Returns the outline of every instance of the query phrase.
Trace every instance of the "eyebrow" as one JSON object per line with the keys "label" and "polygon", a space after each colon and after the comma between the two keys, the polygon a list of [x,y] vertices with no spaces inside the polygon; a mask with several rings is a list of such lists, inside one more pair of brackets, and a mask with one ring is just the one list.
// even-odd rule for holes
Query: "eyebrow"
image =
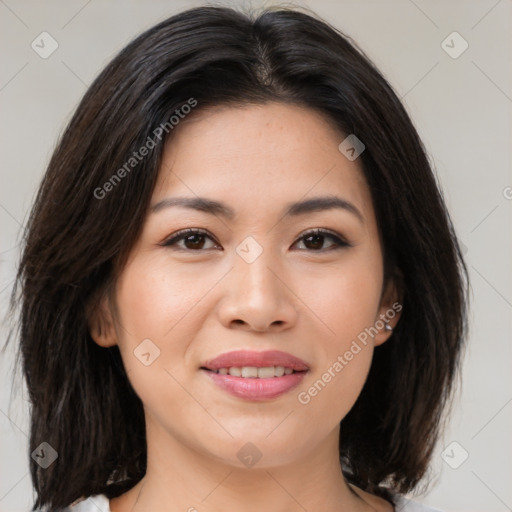
{"label": "eyebrow", "polygon": [[[337,196],[321,196],[297,202],[287,204],[284,209],[283,216],[295,216],[332,209],[341,209],[349,212],[358,218],[360,222],[364,224],[364,217],[354,204]],[[212,199],[201,197],[170,197],[162,200],[150,207],[150,212],[153,214],[170,207],[179,207],[188,208],[207,213],[224,217],[230,220],[234,219],[236,215],[232,208],[221,202]]]}

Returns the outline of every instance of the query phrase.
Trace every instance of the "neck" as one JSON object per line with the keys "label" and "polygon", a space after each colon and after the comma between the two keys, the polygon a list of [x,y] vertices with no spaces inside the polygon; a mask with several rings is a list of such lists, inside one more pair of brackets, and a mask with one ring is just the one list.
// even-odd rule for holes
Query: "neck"
{"label": "neck", "polygon": [[277,512],[304,511],[313,510],[363,512],[379,510],[392,510],[384,500],[352,490],[342,475],[338,454],[339,428],[332,432],[320,446],[316,445],[309,451],[305,451],[302,457],[279,465],[266,465],[264,456],[251,468],[234,466],[226,461],[215,459],[209,454],[181,443],[168,432],[161,429],[156,422],[147,421],[148,454],[146,475],[140,482],[126,493],[110,502],[111,512],[141,512],[149,510],[156,512],[196,512],[200,511],[221,512],[228,510],[243,510],[247,512],[260,512],[265,509]]}

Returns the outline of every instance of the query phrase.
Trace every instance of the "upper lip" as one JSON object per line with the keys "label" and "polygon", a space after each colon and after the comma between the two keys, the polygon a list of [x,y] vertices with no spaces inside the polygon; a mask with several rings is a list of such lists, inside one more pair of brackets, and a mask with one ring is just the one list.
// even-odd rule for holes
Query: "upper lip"
{"label": "upper lip", "polygon": [[211,370],[217,370],[221,368],[240,367],[261,367],[282,366],[286,368],[290,368],[296,371],[302,371],[310,369],[305,362],[299,358],[285,352],[275,350],[263,351],[238,350],[221,354],[213,359],[205,361],[201,367]]}

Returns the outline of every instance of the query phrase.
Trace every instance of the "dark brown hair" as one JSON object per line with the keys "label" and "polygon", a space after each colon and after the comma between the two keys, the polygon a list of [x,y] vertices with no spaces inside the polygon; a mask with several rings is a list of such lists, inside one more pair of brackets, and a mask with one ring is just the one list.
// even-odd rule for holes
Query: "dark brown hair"
{"label": "dark brown hair", "polygon": [[118,348],[100,348],[90,337],[87,311],[92,301],[112,288],[117,274],[141,230],[159,170],[163,143],[159,143],[102,198],[96,193],[171,116],[193,98],[196,112],[209,106],[259,104],[274,101],[306,106],[324,114],[343,135],[355,134],[366,146],[359,159],[371,192],[384,252],[385,279],[399,278],[403,294],[402,316],[390,340],[375,351],[372,367],[359,399],[341,423],[340,460],[347,480],[368,491],[392,500],[394,495],[415,489],[426,472],[458,371],[467,328],[468,274],[447,209],[421,140],[396,93],[364,53],[347,36],[312,15],[289,8],[267,8],[255,16],[224,7],[203,7],[187,10],[152,27],[126,46],[106,67],[88,89],[54,151],[29,218],[11,305],[19,310],[20,357],[31,401],[30,452],[45,441],[58,451],[59,459],[45,470],[30,458],[31,475],[38,496],[34,507],[62,508],[82,497],[104,492],[110,499],[133,487],[146,473],[145,423],[142,404],[128,381]]}

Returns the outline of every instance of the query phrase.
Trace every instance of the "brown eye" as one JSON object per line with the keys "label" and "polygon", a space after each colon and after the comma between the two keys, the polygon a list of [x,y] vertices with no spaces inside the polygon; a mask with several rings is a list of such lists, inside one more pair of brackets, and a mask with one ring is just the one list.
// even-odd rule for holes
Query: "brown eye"
{"label": "brown eye", "polygon": [[193,235],[189,235],[182,239],[184,242],[185,247],[189,249],[199,249],[203,248],[205,239],[205,236],[201,234],[191,234]]}
{"label": "brown eye", "polygon": [[[166,247],[171,247],[176,250],[200,252],[204,250],[208,250],[220,247],[210,235],[206,231],[190,228],[182,231],[175,234],[160,244]],[[303,242],[307,250],[314,252],[321,252],[352,246],[337,235],[325,230],[318,229],[305,234],[298,240]],[[330,239],[332,242],[326,249],[324,246],[326,239]],[[207,247],[208,240],[214,243],[211,247]]]}
{"label": "brown eye", "polygon": [[[307,249],[318,252],[329,250],[337,249],[342,247],[346,247],[351,246],[339,237],[326,230],[322,230],[318,229],[318,230],[311,231],[302,236],[299,241],[303,240],[305,245]],[[334,244],[331,244],[330,248],[326,249],[321,249],[326,239],[330,239],[334,241]]]}
{"label": "brown eye", "polygon": [[[200,251],[205,249],[205,244],[207,239],[214,241],[204,230],[190,229],[186,229],[175,234],[170,238],[164,241],[161,245],[167,247],[171,247],[171,246],[177,250],[183,250]],[[179,242],[183,242],[182,246],[177,245]],[[218,247],[215,241],[214,246]]]}

